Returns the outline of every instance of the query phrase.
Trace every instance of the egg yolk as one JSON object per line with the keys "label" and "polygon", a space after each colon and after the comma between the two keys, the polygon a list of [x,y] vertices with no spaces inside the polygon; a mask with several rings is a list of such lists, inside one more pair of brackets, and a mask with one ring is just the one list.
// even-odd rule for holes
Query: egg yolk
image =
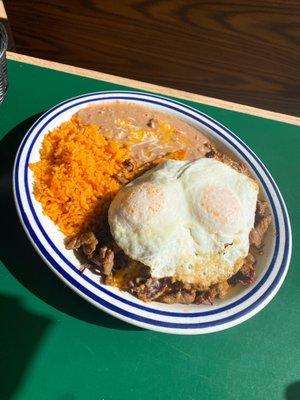
{"label": "egg yolk", "polygon": [[238,222],[240,218],[241,206],[238,199],[232,191],[226,187],[212,186],[207,186],[201,193],[199,203],[199,215],[201,220],[205,220],[207,226],[212,230],[220,229],[222,227],[234,227]]}
{"label": "egg yolk", "polygon": [[139,185],[132,187],[128,191],[124,193],[124,197],[122,200],[121,204],[123,215],[128,218],[132,222],[138,224],[146,218],[150,219],[161,212],[160,211],[166,206],[166,200],[161,188],[151,183],[146,182]]}

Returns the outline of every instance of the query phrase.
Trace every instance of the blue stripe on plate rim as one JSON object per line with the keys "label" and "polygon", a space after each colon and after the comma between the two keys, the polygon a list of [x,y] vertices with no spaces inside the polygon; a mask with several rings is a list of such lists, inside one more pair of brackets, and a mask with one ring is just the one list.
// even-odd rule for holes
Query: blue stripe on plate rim
{"label": "blue stripe on plate rim", "polygon": [[[76,97],[65,101],[52,108],[38,119],[25,136],[20,146],[16,159],[14,171],[14,189],[16,202],[26,229],[45,260],[57,270],[71,286],[75,286],[78,290],[104,307],[125,317],[151,325],[179,329],[196,329],[224,324],[242,317],[249,313],[267,299],[270,294],[275,290],[278,283],[287,270],[291,247],[289,221],[286,209],[276,184],[262,163],[250,149],[234,134],[215,120],[195,109],[178,102],[155,95],[128,91],[100,92]],[[58,115],[73,107],[90,102],[121,99],[128,100],[128,95],[132,95],[129,99],[161,105],[184,114],[205,125],[228,142],[246,159],[260,179],[269,198],[272,207],[277,233],[279,229],[277,217],[273,201],[268,189],[256,168],[240,148],[230,141],[228,137],[205,121],[207,120],[218,126],[250,152],[269,179],[280,203],[283,215],[286,238],[283,260],[276,276],[265,292],[252,304],[243,310],[231,316],[214,321],[195,323],[174,323],[154,320],[131,313],[112,304],[91,292],[70,276],[52,257],[44,247],[31,227],[23,207],[20,196],[18,182],[19,163],[22,151],[33,130],[41,121],[58,108],[73,101],[87,98],[87,100],[74,104],[61,110],[50,118],[37,132],[30,146],[26,159],[25,166],[27,166],[34,143],[49,122]],[[88,277],[84,276],[85,280],[108,295],[129,305],[151,313],[175,317],[201,317],[219,313],[230,309],[242,303],[253,295],[266,281],[272,270],[278,253],[279,236],[277,234],[274,253],[272,260],[265,274],[250,292],[236,301],[218,309],[204,312],[192,313],[177,313],[157,310],[131,302],[98,285]],[[25,188],[32,215],[47,242],[59,257],[71,267],[78,274],[78,269],[63,256],[48,236],[41,225],[35,212],[30,196],[28,184],[28,168],[25,167]],[[197,114],[203,118],[198,118],[183,110],[179,110],[176,106],[180,106]],[[157,99],[156,101],[150,100],[147,96]],[[97,95],[106,97],[93,98]],[[163,99],[164,103],[158,101]]]}

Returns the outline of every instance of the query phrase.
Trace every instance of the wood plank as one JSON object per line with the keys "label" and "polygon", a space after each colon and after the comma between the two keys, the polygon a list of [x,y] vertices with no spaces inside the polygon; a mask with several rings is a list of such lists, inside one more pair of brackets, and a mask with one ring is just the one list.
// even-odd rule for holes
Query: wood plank
{"label": "wood plank", "polygon": [[120,1],[72,0],[4,0],[9,20],[12,27],[16,43],[16,52],[36,57],[164,86],[286,114],[300,116],[300,50],[299,46],[300,26],[300,0],[240,0],[236,1],[220,0],[202,1],[188,0],[124,0]]}
{"label": "wood plank", "polygon": [[12,52],[8,52],[7,55],[8,59],[21,62],[39,66],[77,75],[105,81],[153,92],[158,94],[171,96],[201,103],[238,112],[252,115],[275,120],[291,124],[300,125],[300,117],[291,116],[236,103],[226,101],[179,90],[174,89],[121,77],[99,72],[50,61],[32,57]]}

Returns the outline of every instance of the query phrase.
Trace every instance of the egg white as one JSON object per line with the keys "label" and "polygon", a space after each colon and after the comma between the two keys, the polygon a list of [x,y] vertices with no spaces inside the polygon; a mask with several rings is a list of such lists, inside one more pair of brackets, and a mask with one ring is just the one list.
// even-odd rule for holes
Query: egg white
{"label": "egg white", "polygon": [[249,250],[249,234],[254,224],[255,213],[258,191],[258,186],[255,181],[227,165],[213,159],[202,158],[192,162],[170,160],[151,170],[122,188],[113,200],[109,209],[109,224],[113,237],[126,254],[150,267],[152,276],[158,278],[170,276],[188,283],[196,284],[200,288],[204,289],[233,275],[240,267]]}

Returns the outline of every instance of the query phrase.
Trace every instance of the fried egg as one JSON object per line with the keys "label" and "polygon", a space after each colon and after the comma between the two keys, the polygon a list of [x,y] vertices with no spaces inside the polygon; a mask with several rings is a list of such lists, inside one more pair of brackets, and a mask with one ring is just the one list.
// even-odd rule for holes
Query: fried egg
{"label": "fried egg", "polygon": [[195,161],[179,161],[169,160],[122,187],[110,205],[108,216],[111,232],[116,242],[128,256],[150,267],[151,276],[156,278],[173,277],[186,283],[195,284],[201,289],[207,289],[213,284],[226,280],[238,271],[249,251],[249,234],[254,224],[256,205],[259,188],[254,180],[223,163],[213,159],[203,158]]}

